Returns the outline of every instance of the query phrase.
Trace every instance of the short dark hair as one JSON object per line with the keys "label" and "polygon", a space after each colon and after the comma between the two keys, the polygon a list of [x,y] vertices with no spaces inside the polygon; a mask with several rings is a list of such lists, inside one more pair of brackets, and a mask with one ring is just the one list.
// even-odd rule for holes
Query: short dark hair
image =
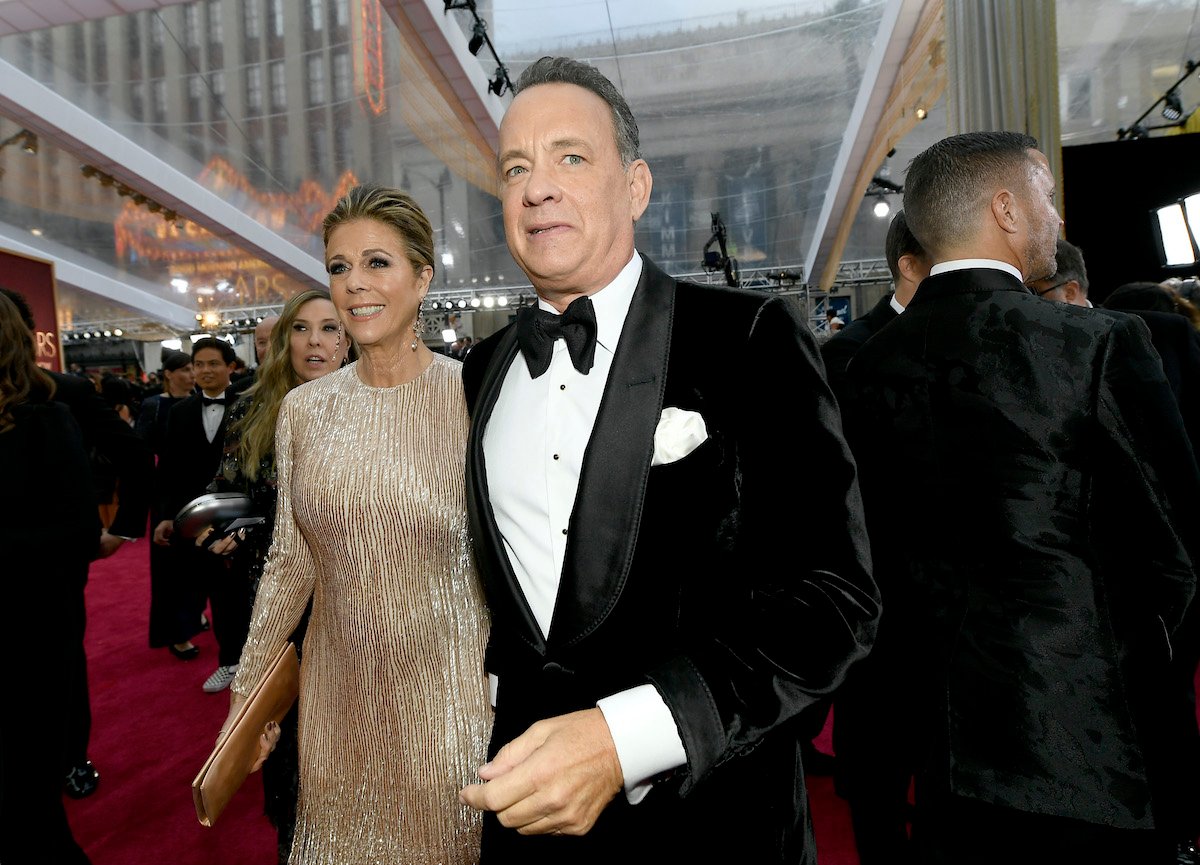
{"label": "short dark hair", "polygon": [[889,269],[894,280],[898,282],[901,277],[899,266],[899,259],[906,255],[913,255],[925,258],[926,252],[908,226],[904,210],[900,209],[892,220],[887,233],[885,244],[885,253]]}
{"label": "short dark hair", "polygon": [[903,203],[910,229],[925,249],[936,254],[955,243],[966,239],[974,229],[978,210],[999,185],[1025,183],[1033,166],[1028,151],[1038,149],[1037,139],[1023,133],[996,131],[967,133],[946,138],[932,145],[911,161],[904,183]]}
{"label": "short dark hair", "polygon": [[232,345],[225,341],[214,337],[205,337],[195,342],[192,346],[192,358],[194,359],[198,351],[205,349],[215,349],[220,352],[226,365],[233,363],[237,355]]}
{"label": "short dark hair", "polygon": [[612,115],[615,139],[618,153],[623,165],[627,167],[634,161],[641,158],[638,127],[627,101],[607,77],[593,66],[567,57],[544,56],[529,66],[523,71],[513,89],[514,94],[518,94],[529,88],[543,84],[562,83],[575,85],[594,93],[608,105]]}
{"label": "short dark hair", "polygon": [[36,327],[34,317],[26,299],[23,295],[13,290],[6,287],[0,286],[0,292],[11,301],[15,305],[22,320],[31,331],[36,331]]}
{"label": "short dark hair", "polygon": [[1057,240],[1056,256],[1057,272],[1055,278],[1057,282],[1075,281],[1079,285],[1083,295],[1087,295],[1089,286],[1085,264],[1081,250],[1064,239]]}

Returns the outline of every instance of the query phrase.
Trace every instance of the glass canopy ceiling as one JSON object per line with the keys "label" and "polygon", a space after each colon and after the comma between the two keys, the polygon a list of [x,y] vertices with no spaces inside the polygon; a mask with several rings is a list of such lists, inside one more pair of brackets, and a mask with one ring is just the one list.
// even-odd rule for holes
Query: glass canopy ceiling
{"label": "glass canopy ceiling", "polygon": [[[40,8],[34,0],[1,0],[0,141],[37,126],[37,153],[25,153],[26,137],[0,149],[0,247],[71,263],[58,268],[66,323],[139,323],[144,338],[186,330],[195,314],[213,307],[232,317],[279,303],[300,287],[322,280],[319,220],[348,185],[366,180],[408,188],[431,217],[440,264],[434,291],[447,294],[522,285],[525,279],[508,256],[486,156],[508,96],[465,98],[434,73],[458,64],[459,77],[486,82],[496,70],[491,56],[466,54],[472,17],[433,0],[202,0],[188,3],[142,2],[143,11],[106,14],[128,4],[97,0],[83,18],[47,27],[20,13]],[[673,273],[697,272],[715,211],[720,212],[741,267],[799,271],[815,231],[839,149],[888,5],[884,0],[797,0],[789,3],[722,0],[479,0],[477,8],[512,79],[542,54],[565,53],[595,63],[623,90],[634,109],[654,179],[653,203],[638,227],[638,246]],[[1196,0],[1058,0],[1060,94],[1063,144],[1112,140],[1181,75],[1187,59],[1200,59]],[[932,104],[927,117],[878,171],[900,184],[909,158],[945,132],[945,108]],[[869,200],[861,207],[843,259],[879,259],[887,221],[873,217]],[[1200,87],[1194,75],[1180,90],[1186,111],[1200,103]],[[431,28],[440,20],[449,34],[451,59]]]}

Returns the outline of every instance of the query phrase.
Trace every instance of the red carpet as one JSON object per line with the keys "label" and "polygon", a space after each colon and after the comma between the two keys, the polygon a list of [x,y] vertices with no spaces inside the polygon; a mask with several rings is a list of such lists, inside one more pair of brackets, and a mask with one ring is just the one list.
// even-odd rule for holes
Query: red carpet
{"label": "red carpet", "polygon": [[216,646],[209,632],[194,638],[202,653],[196,660],[181,663],[164,649],[150,650],[147,646],[149,595],[148,540],[126,545],[112,558],[92,565],[87,596],[88,613],[87,648],[93,719],[90,755],[101,776],[98,792],[81,801],[65,800],[73,832],[95,865],[269,865],[275,861],[275,832],[262,814],[261,775],[253,775],[214,828],[203,828],[196,820],[189,784],[207,757],[228,710],[228,693],[205,695],[200,685],[216,666]]}

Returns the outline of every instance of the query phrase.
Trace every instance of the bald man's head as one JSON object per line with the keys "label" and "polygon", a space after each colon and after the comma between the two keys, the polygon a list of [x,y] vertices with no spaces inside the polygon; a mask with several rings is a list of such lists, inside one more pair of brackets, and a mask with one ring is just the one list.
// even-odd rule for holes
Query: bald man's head
{"label": "bald man's head", "polygon": [[254,338],[257,362],[260,367],[266,360],[270,347],[270,338],[274,327],[279,320],[279,316],[271,316],[264,319],[256,325],[254,332]]}

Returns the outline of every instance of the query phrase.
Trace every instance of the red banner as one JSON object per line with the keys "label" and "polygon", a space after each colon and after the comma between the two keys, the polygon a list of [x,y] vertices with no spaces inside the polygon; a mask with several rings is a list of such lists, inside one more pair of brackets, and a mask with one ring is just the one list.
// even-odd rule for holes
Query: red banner
{"label": "red banner", "polygon": [[46,369],[62,373],[62,347],[58,326],[56,284],[52,262],[25,256],[0,249],[0,285],[23,295],[34,316],[38,366]]}

